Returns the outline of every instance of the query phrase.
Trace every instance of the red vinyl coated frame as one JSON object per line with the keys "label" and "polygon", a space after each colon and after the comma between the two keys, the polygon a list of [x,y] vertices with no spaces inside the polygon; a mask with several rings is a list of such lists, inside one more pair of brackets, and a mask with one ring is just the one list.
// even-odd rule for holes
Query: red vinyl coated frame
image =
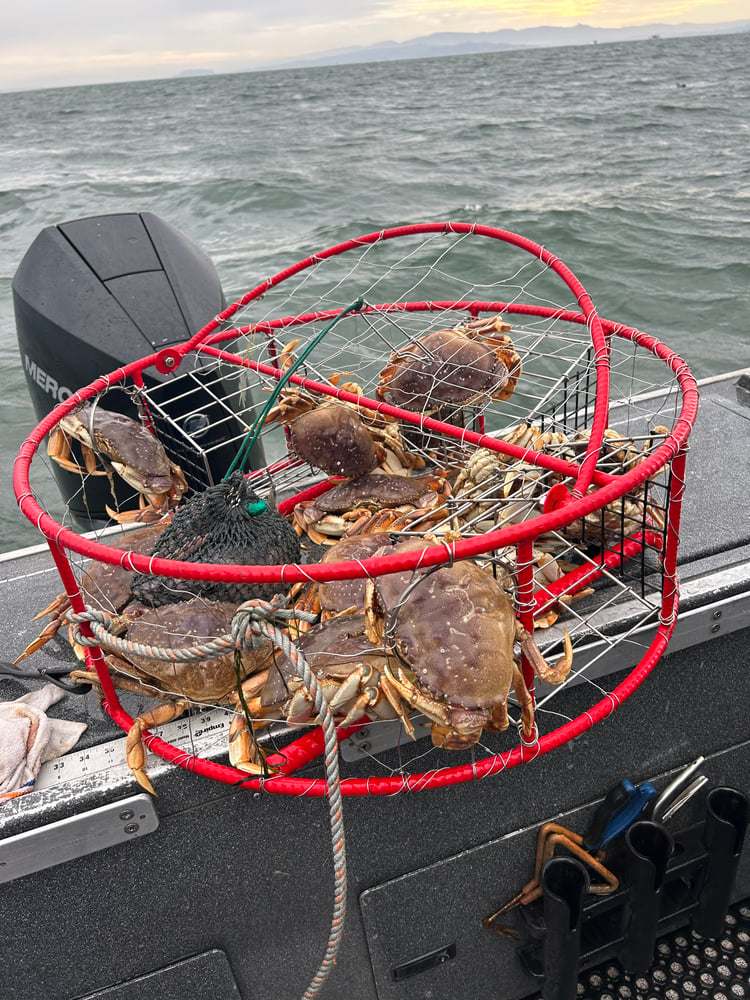
{"label": "red vinyl coated frame", "polygon": [[[660,620],[655,636],[644,657],[619,686],[589,710],[535,742],[483,760],[419,774],[342,780],[342,794],[393,794],[443,786],[484,777],[544,754],[588,729],[610,713],[638,687],[659,660],[673,631],[678,603],[676,560],[681,502],[684,485],[685,447],[699,406],[697,386],[684,360],[651,336],[598,317],[589,298],[577,279],[556,257],[524,238],[488,227],[449,223],[404,227],[371,234],[321,252],[276,275],[233,304],[186,343],[125,366],[84,387],[46,416],[23,443],[14,465],[13,484],[21,512],[44,533],[75,613],[86,609],[65,549],[101,561],[150,574],[199,580],[290,584],[308,580],[348,579],[438,565],[455,559],[475,556],[508,545],[517,545],[521,554],[528,551],[535,537],[579,519],[630,492],[671,462],[672,474],[663,558],[664,582]],[[131,377],[137,384],[150,364],[171,371],[190,350],[227,356],[215,346],[245,330],[214,331],[243,306],[283,280],[322,260],[378,240],[422,233],[468,233],[504,240],[534,254],[560,275],[577,297],[581,313],[517,303],[433,302],[392,304],[376,308],[394,311],[436,311],[448,308],[476,313],[489,310],[561,320],[586,325],[591,332],[596,368],[596,395],[591,440],[581,465],[520,449],[485,434],[479,434],[295,376],[291,381],[435,431],[547,467],[576,480],[570,502],[538,517],[476,537],[429,546],[423,550],[353,562],[278,566],[249,566],[186,563],[128,553],[82,537],[56,522],[36,501],[29,482],[30,461],[47,433],[65,416],[84,401]],[[648,457],[624,476],[607,476],[594,469],[608,418],[609,368],[609,341],[612,336],[624,338],[660,358],[675,376],[682,394],[680,412],[671,433]],[[300,779],[290,775],[323,751],[322,734],[318,727],[289,746],[276,761],[282,773],[270,778],[253,778],[233,768],[191,755],[150,734],[143,734],[149,748],[166,760],[219,781],[278,794],[325,796],[327,786],[323,779]],[[86,655],[102,684],[106,709],[120,727],[129,730],[133,719],[123,710],[99,648],[93,646]],[[324,313],[269,322],[252,329],[283,328],[336,314]],[[612,561],[635,554],[650,539],[626,539],[622,554],[609,554]],[[231,356],[232,360],[279,378],[278,369]],[[357,729],[358,725],[338,734],[340,739]],[[86,622],[81,629],[91,637]],[[523,614],[534,615],[529,605]]]}
{"label": "red vinyl coated frame", "polygon": [[[343,795],[390,794],[440,787],[488,776],[548,752],[599,723],[636,690],[660,659],[674,628],[678,602],[676,559],[685,468],[685,447],[697,413],[698,389],[687,365],[681,358],[650,335],[602,319],[606,332],[628,339],[658,356],[675,375],[682,394],[680,411],[670,436],[635,470],[552,513],[481,537],[476,553],[530,539],[595,510],[637,486],[672,461],[672,482],[663,559],[665,581],[659,627],[643,658],[620,685],[576,719],[539,738],[531,747],[520,745],[507,752],[475,762],[413,775],[343,779],[341,787]],[[23,443],[14,467],[14,487],[21,511],[44,532],[74,610],[80,614],[86,609],[64,547],[93,558],[145,572],[204,579],[272,580],[281,567],[259,567],[257,576],[250,567],[203,566],[145,557],[114,549],[82,537],[58,524],[37,504],[29,484],[29,464],[40,442],[59,419],[82,401],[148,366],[153,357],[100,379],[55,409]],[[327,788],[324,779],[299,779],[285,772],[268,779],[251,777],[233,768],[190,755],[155,736],[143,734],[150,749],[164,759],[218,781],[279,794],[324,796]],[[98,646],[88,651],[90,666],[97,672],[105,694],[105,707],[115,722],[127,731],[134,721],[122,707]],[[280,771],[292,773],[322,752],[322,732],[317,728],[285,749]],[[422,565],[437,565],[459,556],[459,547],[477,540],[469,539],[451,546],[438,545],[388,561],[387,570],[413,568],[423,554]],[[385,570],[382,561],[365,560],[354,563],[327,563],[325,578],[355,578]],[[523,309],[527,313],[553,315],[575,322],[585,322],[584,316],[533,307]],[[292,568],[300,572],[283,577],[287,582],[322,577],[313,566]],[[478,435],[482,446],[497,447],[496,439]],[[630,539],[628,556],[639,543]],[[338,735],[344,739],[356,726]],[[508,311],[520,311],[519,306],[508,306]]]}

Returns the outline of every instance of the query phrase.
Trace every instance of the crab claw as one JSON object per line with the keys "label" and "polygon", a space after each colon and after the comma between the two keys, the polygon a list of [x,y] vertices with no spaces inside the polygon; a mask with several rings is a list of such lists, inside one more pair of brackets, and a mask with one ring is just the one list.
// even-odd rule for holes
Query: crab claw
{"label": "crab claw", "polygon": [[552,667],[547,663],[532,636],[519,624],[517,634],[517,638],[524,653],[533,667],[534,672],[539,679],[548,683],[556,685],[561,683],[568,677],[572,665],[573,655],[572,643],[567,629],[564,629],[563,639],[564,647],[563,654]]}
{"label": "crab claw", "polygon": [[123,511],[116,511],[106,504],[105,509],[108,516],[113,520],[122,525],[136,524],[141,524],[148,525],[158,523],[163,519],[171,517],[171,513],[151,503],[136,509]]}

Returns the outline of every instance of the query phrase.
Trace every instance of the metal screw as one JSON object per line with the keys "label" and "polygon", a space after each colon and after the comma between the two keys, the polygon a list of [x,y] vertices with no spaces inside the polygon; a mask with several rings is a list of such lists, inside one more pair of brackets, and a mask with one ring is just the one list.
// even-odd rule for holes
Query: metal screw
{"label": "metal screw", "polygon": [[371,744],[368,742],[363,742],[358,745],[359,750],[364,753],[369,752],[371,748]]}
{"label": "metal screw", "polygon": [[120,813],[119,816],[120,820],[125,821],[132,819],[134,816],[133,810],[127,809]]}
{"label": "metal screw", "polygon": [[358,731],[357,736],[359,738],[363,738],[367,736],[369,731],[367,727],[364,727]]}
{"label": "metal screw", "polygon": [[720,619],[722,616],[722,611],[720,610],[715,610],[712,615],[712,619],[716,620]]}
{"label": "metal screw", "polygon": [[261,797],[261,793],[259,792],[254,792],[252,796],[253,800],[259,800]]}
{"label": "metal screw", "polygon": [[128,834],[133,834],[137,832],[140,828],[138,823],[130,823],[124,827],[124,832]]}
{"label": "metal screw", "polygon": [[711,630],[709,630],[713,633],[718,633],[720,630],[720,623],[717,622],[711,626]]}

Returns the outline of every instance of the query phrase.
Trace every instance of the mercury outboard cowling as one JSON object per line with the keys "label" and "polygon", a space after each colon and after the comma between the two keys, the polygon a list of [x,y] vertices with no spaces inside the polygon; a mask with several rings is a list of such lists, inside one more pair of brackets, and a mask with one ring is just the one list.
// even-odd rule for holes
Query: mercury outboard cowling
{"label": "mercury outboard cowling", "polygon": [[[218,276],[210,258],[184,235],[150,212],[90,217],[44,228],[29,248],[15,274],[12,287],[19,347],[32,402],[39,420],[75,391],[102,375],[171,345],[186,341],[224,308],[225,301]],[[200,446],[211,456],[206,469],[196,471],[175,442],[163,441],[173,461],[182,466],[192,489],[201,489],[222,478],[236,453],[236,445],[210,439],[212,434],[232,439],[225,421],[215,421],[222,431],[214,430],[209,416],[217,385],[211,384],[211,395],[200,408],[205,425]],[[88,479],[82,492],[80,477],[53,464],[54,474],[72,516],[83,526],[92,527],[108,518],[104,505],[113,503],[110,485],[104,476]],[[105,407],[136,417],[135,407],[125,392],[110,392]],[[169,419],[190,421],[191,415],[179,413],[180,402],[176,399]],[[255,454],[253,465],[263,464],[262,455]],[[160,378],[153,368],[148,377]],[[189,409],[197,408],[194,395]]]}

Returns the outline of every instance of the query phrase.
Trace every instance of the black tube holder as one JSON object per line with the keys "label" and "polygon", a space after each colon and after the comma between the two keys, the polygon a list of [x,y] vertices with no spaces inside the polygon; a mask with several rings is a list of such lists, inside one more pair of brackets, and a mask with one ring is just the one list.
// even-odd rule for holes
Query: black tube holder
{"label": "black tube holder", "polygon": [[704,938],[720,935],[729,905],[750,814],[750,799],[734,788],[718,787],[707,793],[705,820],[671,835],[662,824],[639,820],[609,847],[605,864],[619,879],[618,889],[608,894],[583,896],[579,912],[573,887],[561,890],[555,875],[550,886],[547,866],[558,859],[583,867],[569,858],[554,858],[546,863],[541,880],[544,891],[542,899],[519,909],[522,924],[518,955],[528,974],[544,981],[543,1000],[575,1000],[578,973],[615,959],[630,973],[645,972],[653,962],[656,939],[688,925]]}
{"label": "black tube holder", "polygon": [[547,930],[544,958],[544,978],[543,1000],[562,1000],[566,997],[575,995],[580,957],[583,904],[590,885],[588,873],[582,863],[576,859],[562,856],[549,858],[540,872],[540,883],[543,888],[543,903],[544,919]]}

